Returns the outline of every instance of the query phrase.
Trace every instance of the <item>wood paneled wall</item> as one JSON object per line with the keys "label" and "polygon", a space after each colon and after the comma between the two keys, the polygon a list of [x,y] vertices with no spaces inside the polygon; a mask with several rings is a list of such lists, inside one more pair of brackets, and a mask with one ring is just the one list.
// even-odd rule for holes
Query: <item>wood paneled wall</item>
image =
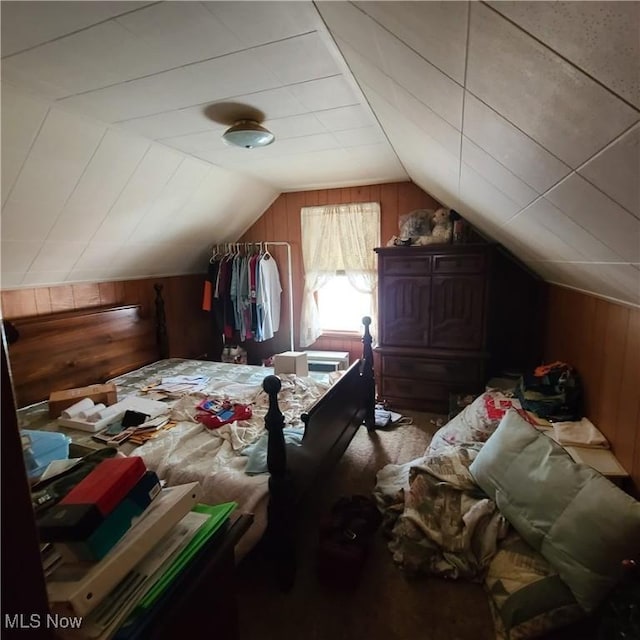
{"label": "wood paneled wall", "polygon": [[142,315],[155,317],[155,284],[161,284],[168,332],[170,357],[201,357],[207,352],[212,338],[208,314],[201,310],[204,275],[187,275],[180,276],[97,283],[87,283],[1,291],[2,317],[9,319],[109,305],[138,304],[142,305]]}
{"label": "wood paneled wall", "polygon": [[640,495],[640,310],[620,305],[566,288],[550,285],[545,332],[545,361],[561,360],[572,364],[582,377],[585,395],[585,414],[607,437],[618,460],[631,475],[635,494]]}
{"label": "wood paneled wall", "polygon": [[[357,187],[285,193],[281,194],[254,225],[240,238],[243,242],[266,241],[285,241],[291,243],[294,308],[294,327],[295,349],[299,348],[299,324],[303,285],[303,271],[301,251],[301,233],[300,208],[307,206],[361,202],[379,202],[381,207],[381,245],[385,244],[394,235],[398,234],[398,217],[415,209],[423,208],[434,209],[441,205],[412,182],[401,182]],[[283,287],[281,328],[272,340],[248,346],[255,360],[290,348],[290,338],[288,314],[290,293],[287,289],[286,247],[275,247],[268,249],[277,260]],[[310,349],[349,351],[352,362],[363,354],[360,338],[347,335],[322,336]]]}

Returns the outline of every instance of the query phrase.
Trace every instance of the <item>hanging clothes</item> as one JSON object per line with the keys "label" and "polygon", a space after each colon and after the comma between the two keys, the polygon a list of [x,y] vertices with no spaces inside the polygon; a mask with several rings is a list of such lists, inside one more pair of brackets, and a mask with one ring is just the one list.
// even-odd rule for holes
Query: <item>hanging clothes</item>
{"label": "hanging clothes", "polygon": [[278,267],[276,261],[268,251],[261,253],[247,252],[245,244],[245,255],[241,254],[237,245],[235,250],[230,249],[224,254],[215,251],[209,262],[203,290],[202,309],[211,313],[215,333],[219,330],[226,344],[243,342],[249,338],[259,342],[273,338],[280,326],[281,300],[282,289]]}
{"label": "hanging clothes", "polygon": [[[261,331],[263,340],[267,340],[274,337],[274,333],[278,331],[280,322],[280,315],[281,295],[282,291],[277,264],[271,255],[266,251],[259,262],[259,267],[257,300],[258,308],[261,309],[262,320]],[[260,323],[260,314],[258,318]]]}

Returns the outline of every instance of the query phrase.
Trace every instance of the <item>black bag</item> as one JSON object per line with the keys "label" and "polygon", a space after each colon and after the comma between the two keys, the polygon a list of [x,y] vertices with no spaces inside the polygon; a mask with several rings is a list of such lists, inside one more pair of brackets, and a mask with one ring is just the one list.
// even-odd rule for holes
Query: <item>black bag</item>
{"label": "black bag", "polygon": [[583,393],[581,380],[574,368],[563,362],[556,362],[538,367],[534,371],[523,374],[516,387],[516,394],[524,409],[530,411],[540,417],[556,421],[575,420],[581,419],[583,415]]}
{"label": "black bag", "polygon": [[372,499],[362,495],[340,498],[333,506],[329,514],[321,520],[317,556],[317,576],[320,583],[328,587],[340,589],[354,589],[359,582],[372,538],[382,521],[382,517],[375,503]]}

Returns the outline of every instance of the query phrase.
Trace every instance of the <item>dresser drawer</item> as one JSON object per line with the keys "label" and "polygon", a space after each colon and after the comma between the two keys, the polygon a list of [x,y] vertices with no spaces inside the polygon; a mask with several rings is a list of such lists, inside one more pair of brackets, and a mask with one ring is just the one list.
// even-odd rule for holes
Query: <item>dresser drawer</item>
{"label": "dresser drawer", "polygon": [[382,273],[386,275],[422,275],[431,273],[431,260],[432,256],[428,255],[410,255],[411,249],[407,248],[408,256],[384,256],[382,264]]}
{"label": "dresser drawer", "polygon": [[471,384],[481,378],[483,367],[482,362],[473,360],[455,360],[419,359],[411,357],[393,356],[382,356],[382,372],[384,376],[425,380],[447,383]]}
{"label": "dresser drawer", "polygon": [[486,256],[482,253],[476,254],[442,254],[433,256],[432,269],[434,273],[442,274],[447,273],[479,273],[485,271],[486,261]]}
{"label": "dresser drawer", "polygon": [[[396,378],[392,378],[382,377],[382,385],[381,394],[385,399],[400,398],[409,401],[415,400],[419,403],[426,401],[432,401],[445,406],[448,401],[449,393],[449,388],[445,385],[416,379]],[[410,406],[410,403],[406,403],[405,406]]]}

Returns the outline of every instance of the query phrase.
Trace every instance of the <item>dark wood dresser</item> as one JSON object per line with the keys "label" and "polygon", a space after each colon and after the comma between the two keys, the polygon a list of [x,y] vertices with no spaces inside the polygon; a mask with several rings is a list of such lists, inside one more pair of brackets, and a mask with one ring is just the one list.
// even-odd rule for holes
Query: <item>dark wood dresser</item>
{"label": "dark wood dresser", "polygon": [[[394,406],[447,413],[450,393],[474,393],[482,391],[488,377],[504,366],[527,366],[535,364],[539,355],[532,313],[524,321],[528,327],[527,346],[518,345],[513,351],[505,341],[523,341],[522,332],[510,332],[508,321],[509,312],[504,287],[515,289],[515,296],[536,303],[526,291],[535,280],[502,254],[498,257],[496,245],[491,244],[464,244],[460,245],[432,245],[421,247],[390,247],[374,249],[378,255],[379,320],[377,353],[378,395]],[[495,354],[521,353],[517,362],[493,357],[490,347],[496,345]],[[512,318],[525,310],[513,309]],[[517,280],[506,274],[519,272]]]}

